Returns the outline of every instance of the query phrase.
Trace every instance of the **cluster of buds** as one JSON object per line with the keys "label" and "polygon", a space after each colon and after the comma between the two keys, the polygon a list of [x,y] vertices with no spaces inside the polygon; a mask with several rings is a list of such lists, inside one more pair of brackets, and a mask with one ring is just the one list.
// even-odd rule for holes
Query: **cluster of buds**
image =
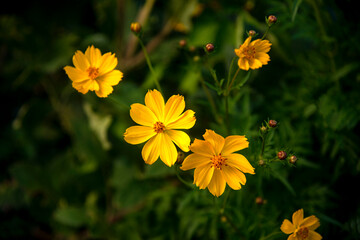
{"label": "cluster of buds", "polygon": [[270,129],[275,128],[279,125],[278,124],[276,120],[270,120],[266,123],[265,127],[264,125],[260,127],[260,131],[263,133],[265,133]]}
{"label": "cluster of buds", "polygon": [[297,157],[295,155],[291,155],[289,158],[288,155],[285,151],[281,150],[283,151],[279,151],[277,154],[277,156],[280,160],[284,160],[288,159],[288,160],[291,164],[295,164],[297,161]]}

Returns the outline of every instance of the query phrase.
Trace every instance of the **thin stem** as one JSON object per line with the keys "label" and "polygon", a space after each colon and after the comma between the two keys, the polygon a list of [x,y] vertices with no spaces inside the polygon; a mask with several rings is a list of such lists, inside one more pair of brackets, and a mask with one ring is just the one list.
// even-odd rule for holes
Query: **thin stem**
{"label": "thin stem", "polygon": [[268,26],[265,33],[264,34],[261,39],[262,40],[265,38],[269,31],[271,27],[269,26]]}
{"label": "thin stem", "polygon": [[145,46],[144,45],[140,37],[138,35],[138,39],[142,49],[148,66],[154,77],[154,81],[156,86],[158,90],[162,93],[162,90],[160,86],[159,82],[157,78],[157,76],[154,70],[149,57]]}
{"label": "thin stem", "polygon": [[239,72],[240,68],[238,68],[233,77],[228,87],[227,91],[228,93],[226,94],[230,94],[231,88]]}
{"label": "thin stem", "polygon": [[196,187],[192,184],[183,179],[180,175],[179,168],[180,167],[176,166],[176,175],[179,180],[184,184],[190,188],[193,189]]}

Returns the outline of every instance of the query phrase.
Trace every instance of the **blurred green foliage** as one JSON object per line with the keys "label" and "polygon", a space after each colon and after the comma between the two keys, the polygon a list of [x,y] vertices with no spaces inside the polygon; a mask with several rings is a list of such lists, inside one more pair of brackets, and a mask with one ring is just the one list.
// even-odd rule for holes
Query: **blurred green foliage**
{"label": "blurred green foliage", "polygon": [[[0,60],[2,112],[0,155],[0,239],[262,239],[288,239],[280,230],[283,219],[290,219],[293,212],[303,207],[306,216],[314,214],[320,219],[321,225],[317,230],[325,239],[360,239],[360,213],[358,189],[360,167],[359,154],[360,88],[359,37],[357,13],[352,1],[294,0],[245,1],[193,0],[136,0],[66,1],[55,3],[48,1],[27,1],[20,9],[15,1],[0,10]],[[245,39],[247,31],[254,30],[261,35],[266,30],[265,17],[271,14],[276,15],[278,21],[267,36],[272,44],[269,64],[251,73],[245,84],[232,93],[229,104],[231,111],[231,134],[245,134],[250,142],[250,148],[243,152],[255,168],[256,175],[247,175],[247,183],[240,191],[231,191],[223,215],[220,210],[225,196],[216,199],[206,190],[192,189],[178,181],[177,174],[191,183],[192,172],[179,172],[176,166],[169,168],[159,161],[148,167],[141,158],[141,145],[133,146],[123,141],[123,132],[133,123],[129,115],[129,106],[136,102],[142,103],[147,89],[154,87],[151,74],[129,28],[131,22],[141,20],[144,31],[142,37],[149,48],[149,53],[166,99],[175,94],[184,94],[188,109],[196,111],[197,123],[189,132],[192,139],[201,137],[208,128],[225,135],[222,99],[212,87],[214,83],[209,67],[214,69],[219,81],[227,76],[234,51]],[[115,52],[119,60],[118,69],[124,72],[124,78],[109,98],[101,99],[92,93],[82,95],[74,90],[62,67],[72,64],[70,59],[76,50],[84,51],[91,43],[104,52]],[[284,150],[299,157],[296,166],[282,162],[268,162],[263,166],[259,165],[261,146],[259,128],[269,119],[276,119],[280,125],[268,133],[263,159],[276,159],[277,151]],[[215,51],[210,55],[204,54],[203,47],[210,42],[215,45]],[[211,112],[207,94],[212,96],[218,109],[216,113]],[[178,47],[181,39],[188,41],[186,47]],[[239,78],[244,80],[246,73],[242,72]],[[257,197],[261,197],[264,201],[256,203]]]}

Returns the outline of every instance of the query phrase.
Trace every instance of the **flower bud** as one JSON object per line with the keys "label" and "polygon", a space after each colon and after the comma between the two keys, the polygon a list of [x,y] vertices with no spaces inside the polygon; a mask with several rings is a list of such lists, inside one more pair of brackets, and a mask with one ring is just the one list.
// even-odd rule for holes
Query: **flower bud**
{"label": "flower bud", "polygon": [[255,202],[257,205],[262,205],[266,203],[267,201],[261,197],[256,197]]}
{"label": "flower bud", "polygon": [[297,157],[294,155],[291,156],[289,161],[291,162],[289,163],[295,164],[297,160]]}
{"label": "flower bud", "polygon": [[255,30],[250,30],[248,33],[248,35],[252,37],[256,36],[256,34],[257,34]]}
{"label": "flower bud", "polygon": [[179,41],[179,46],[181,47],[185,47],[187,43],[186,40],[183,39]]}
{"label": "flower bud", "polygon": [[275,120],[269,120],[269,122],[268,122],[270,127],[274,128],[275,127],[277,126],[277,121]]}
{"label": "flower bud", "polygon": [[178,164],[182,164],[182,163],[184,160],[185,156],[183,152],[179,151],[178,150],[178,154],[176,162]]}
{"label": "flower bud", "polygon": [[140,33],[142,27],[141,27],[140,23],[136,22],[133,23],[132,22],[130,28],[132,32],[136,34]]}
{"label": "flower bud", "polygon": [[210,53],[214,51],[214,45],[211,43],[207,43],[209,44],[206,44],[205,48],[208,53]]}
{"label": "flower bud", "polygon": [[267,131],[267,127],[265,126],[261,126],[260,129],[261,133],[262,131],[263,133]]}
{"label": "flower bud", "polygon": [[269,26],[270,26],[276,23],[277,21],[277,20],[276,16],[272,15],[271,15],[267,18],[267,22]]}
{"label": "flower bud", "polygon": [[279,151],[277,155],[280,160],[283,160],[287,158],[287,153],[284,151]]}
{"label": "flower bud", "polygon": [[265,165],[265,161],[262,159],[261,158],[258,162],[259,166],[264,166]]}

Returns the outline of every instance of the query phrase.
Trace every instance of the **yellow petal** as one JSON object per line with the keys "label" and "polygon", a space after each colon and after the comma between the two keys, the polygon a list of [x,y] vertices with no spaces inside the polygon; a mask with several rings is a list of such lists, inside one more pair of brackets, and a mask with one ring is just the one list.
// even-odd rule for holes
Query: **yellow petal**
{"label": "yellow petal", "polygon": [[225,138],[225,142],[223,148],[221,152],[223,156],[228,155],[235,152],[243,149],[248,147],[249,146],[249,142],[248,142],[246,137],[244,136],[237,135],[233,135]]}
{"label": "yellow petal", "polygon": [[226,186],[226,182],[221,173],[220,170],[216,169],[215,170],[211,180],[208,186],[208,191],[209,189],[210,193],[217,197],[218,197],[222,195],[224,191]]}
{"label": "yellow petal", "polygon": [[255,174],[254,171],[254,169],[247,159],[242,155],[240,154],[235,153],[228,155],[224,155],[224,156],[226,159],[226,164],[227,164],[232,167],[234,167],[245,173]]}
{"label": "yellow petal", "polygon": [[280,228],[282,232],[284,232],[285,234],[289,234],[293,233],[296,230],[293,224],[287,219],[285,219],[282,224]]}
{"label": "yellow petal", "polygon": [[316,216],[312,215],[313,216],[310,216],[304,219],[300,225],[301,226],[307,227],[310,230],[314,230],[320,226],[320,224],[319,220]]}
{"label": "yellow petal", "polygon": [[87,82],[92,80],[89,80],[91,79],[80,82],[72,82],[72,86],[78,91],[81,93],[85,94],[90,90],[87,88],[83,88],[83,87],[86,81]]}
{"label": "yellow petal", "polygon": [[203,140],[195,139],[193,143],[189,147],[192,152],[202,155],[211,159],[212,158],[216,155],[213,146],[208,142]]}
{"label": "yellow petal", "polygon": [[318,233],[312,230],[309,230],[309,234],[307,240],[321,240],[322,238],[322,236]]}
{"label": "yellow petal", "polygon": [[225,139],[220,135],[216,133],[212,130],[206,130],[205,134],[203,136],[205,140],[206,141],[210,142],[210,143],[213,147],[215,151],[215,155],[219,155],[221,152],[223,148],[225,141]]}
{"label": "yellow petal", "polygon": [[250,61],[249,62],[250,68],[253,69],[257,69],[261,67],[262,67],[262,62],[259,60],[255,58],[256,59],[254,59]]}
{"label": "yellow petal", "polygon": [[212,162],[209,157],[205,157],[205,156],[194,153],[189,155],[184,159],[184,160],[182,164],[181,169],[185,171],[188,170],[195,168],[202,167],[200,166],[211,164]]}
{"label": "yellow petal", "polygon": [[190,141],[191,143],[190,137],[185,132],[176,130],[168,130],[164,133],[167,134],[171,139],[182,151],[187,152],[189,151]]}
{"label": "yellow petal", "polygon": [[191,110],[188,110],[183,113],[183,115],[182,113],[176,121],[168,123],[166,126],[169,129],[188,129],[192,128],[195,124],[196,120],[195,115],[194,117],[195,112]]}
{"label": "yellow petal", "polygon": [[101,53],[99,49],[94,47],[95,46],[89,46],[85,52],[85,55],[88,60],[90,64],[90,66],[97,68],[99,67],[100,61],[99,61],[101,57]]}
{"label": "yellow petal", "polygon": [[148,141],[144,146],[142,150],[142,155],[144,162],[151,165],[152,164],[158,159],[160,154],[161,140],[161,134],[157,134]]}
{"label": "yellow petal", "polygon": [[296,234],[293,234],[289,235],[290,236],[286,239],[289,240],[298,240],[298,238],[294,235]]}
{"label": "yellow petal", "polygon": [[212,178],[214,172],[214,168],[210,165],[212,164],[205,164],[207,165],[203,165],[195,169],[194,174],[194,183],[201,189],[205,189],[208,185]]}
{"label": "yellow petal", "polygon": [[165,133],[161,133],[157,135],[159,135],[161,136],[160,145],[160,158],[167,166],[171,167],[176,162],[177,158],[178,155],[177,150],[173,142],[172,142],[170,137]]}
{"label": "yellow petal", "polygon": [[152,110],[155,115],[156,115],[160,122],[164,122],[164,111],[165,105],[163,97],[159,91],[155,90],[149,90],[145,96],[145,105]]}
{"label": "yellow petal", "polygon": [[124,140],[130,144],[139,144],[144,142],[148,140],[152,137],[156,135],[156,133],[153,128],[144,126],[131,126],[133,127],[129,127],[124,134]]}
{"label": "yellow petal", "polygon": [[99,86],[99,90],[94,92],[96,93],[98,97],[106,97],[113,92],[113,87],[109,85],[106,83],[100,83]]}
{"label": "yellow petal", "polygon": [[303,214],[303,209],[299,209],[298,211],[294,212],[292,217],[292,221],[295,227],[298,228],[298,227],[303,220],[304,212]]}
{"label": "yellow petal", "polygon": [[74,55],[73,58],[73,63],[75,67],[85,72],[86,72],[90,65],[90,64],[86,57],[82,52],[78,50]]}
{"label": "yellow petal", "polygon": [[269,52],[272,44],[267,40],[263,40],[261,41],[259,40],[255,40],[254,43],[254,47],[256,48],[256,52]]}
{"label": "yellow petal", "polygon": [[239,58],[238,63],[239,68],[247,71],[248,69],[249,71],[249,64],[247,59],[243,58]]}
{"label": "yellow petal", "polygon": [[154,114],[148,107],[138,103],[136,103],[131,105],[130,114],[132,120],[141,125],[148,126],[153,128],[155,123],[158,121],[155,115]]}
{"label": "yellow petal", "polygon": [[115,54],[111,54],[111,52],[107,52],[109,53],[105,53],[99,60],[99,75],[101,75],[111,71],[117,66],[118,62],[117,57],[116,59]]}
{"label": "yellow petal", "polygon": [[227,166],[223,166],[222,169],[222,175],[226,181],[227,183],[232,189],[237,190],[241,188],[241,184],[244,185],[245,185],[246,181],[246,178],[244,174],[235,168]]}
{"label": "yellow petal", "polygon": [[180,95],[172,95],[174,96],[170,97],[166,103],[165,108],[165,115],[164,124],[170,123],[177,120],[182,112],[183,112],[185,108],[185,104],[184,97]]}
{"label": "yellow petal", "polygon": [[95,79],[101,83],[105,83],[111,86],[117,85],[122,79],[123,75],[124,74],[120,71],[118,70],[114,70],[112,71],[106,73],[106,74],[98,76],[98,77]]}
{"label": "yellow petal", "polygon": [[74,82],[80,82],[89,79],[88,74],[86,72],[80,71],[82,70],[69,66],[65,66],[64,69],[69,78]]}

